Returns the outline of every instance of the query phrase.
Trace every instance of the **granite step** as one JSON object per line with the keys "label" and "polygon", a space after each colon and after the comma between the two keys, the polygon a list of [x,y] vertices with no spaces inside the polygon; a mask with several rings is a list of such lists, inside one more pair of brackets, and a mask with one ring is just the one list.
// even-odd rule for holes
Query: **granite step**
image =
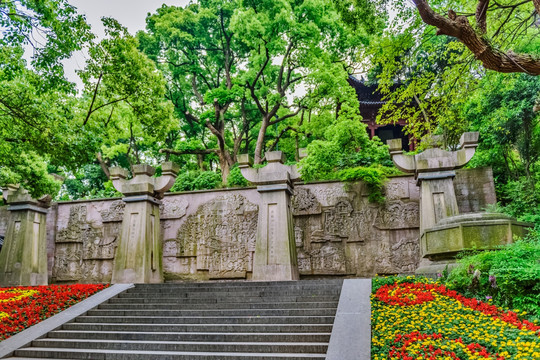
{"label": "granite step", "polygon": [[147,297],[143,298],[139,297],[119,297],[109,300],[110,303],[121,303],[125,304],[138,303],[166,303],[189,304],[203,304],[225,302],[232,303],[230,302],[242,303],[263,302],[267,301],[272,302],[297,302],[330,301],[339,301],[339,295],[335,295],[313,295],[291,296],[261,296],[239,297],[230,296],[224,297],[212,297],[210,296],[198,298],[189,298],[191,299],[174,297]]}
{"label": "granite step", "polygon": [[320,308],[335,308],[337,302],[333,301],[326,302],[323,301],[319,302],[276,302],[278,303],[266,302],[241,303],[237,302],[233,303],[220,302],[203,304],[199,303],[186,304],[172,303],[132,303],[128,304],[122,303],[112,303],[110,302],[99,305],[97,309],[124,309],[128,310],[133,309],[146,309],[169,310],[181,309],[186,310],[204,310],[227,309],[292,309],[305,308],[309,309]]}
{"label": "granite step", "polygon": [[131,340],[79,339],[61,339],[47,338],[45,339],[39,339],[32,342],[32,347],[51,348],[89,349],[157,351],[177,351],[200,352],[242,352],[275,353],[321,353],[326,351],[327,342],[232,342],[222,342],[212,341],[208,342],[198,341],[150,341],[146,340],[142,341]]}
{"label": "granite step", "polygon": [[118,298],[139,298],[143,294],[150,298],[158,297],[175,298],[198,299],[211,297],[214,298],[223,298],[232,296],[237,297],[284,297],[297,296],[301,290],[305,297],[314,296],[330,296],[340,294],[338,289],[329,290],[327,289],[298,289],[300,290],[282,289],[272,290],[264,289],[251,291],[248,289],[240,291],[226,291],[204,292],[191,292],[182,290],[162,292],[146,292],[142,293],[136,292],[127,292],[119,295]]}
{"label": "granite step", "polygon": [[243,316],[224,316],[220,317],[210,316],[203,317],[199,316],[184,316],[180,317],[172,316],[108,316],[104,317],[98,316],[80,316],[74,321],[79,322],[86,322],[97,323],[101,322],[118,323],[139,323],[162,324],[305,324],[309,323],[332,324],[335,316]]}
{"label": "granite step", "polygon": [[47,338],[74,339],[105,339],[112,340],[167,341],[201,341],[206,342],[210,341],[223,342],[240,342],[247,339],[251,342],[302,342],[306,343],[311,342],[328,342],[330,337],[330,333],[316,332],[308,332],[304,333],[300,332],[281,333],[271,332],[171,332],[146,332],[141,329],[137,329],[137,331],[105,331],[69,330],[56,330],[49,333]]}
{"label": "granite step", "polygon": [[93,332],[104,331],[129,331],[158,332],[219,332],[238,332],[242,333],[249,332],[283,332],[287,333],[296,332],[331,332],[333,324],[236,324],[147,324],[135,323],[131,324],[125,323],[85,323],[73,322],[62,325],[62,329],[67,330],[77,330]]}
{"label": "granite step", "polygon": [[175,317],[181,317],[185,316],[190,317],[198,316],[202,317],[231,316],[333,316],[336,312],[336,308],[323,308],[307,309],[303,308],[289,309],[231,309],[225,310],[221,309],[187,310],[153,309],[99,309],[91,310],[86,314],[89,316],[100,316],[104,317],[109,316],[132,316]]}
{"label": "granite step", "polygon": [[124,350],[118,350],[114,352],[107,350],[62,349],[54,348],[26,348],[15,351],[16,358],[8,358],[21,360],[20,356],[35,359],[35,358],[46,359],[69,359],[73,360],[78,359],[107,360],[174,360],[178,359],[187,360],[222,360],[226,359],[257,360],[316,360],[325,359],[325,354],[293,353],[282,353],[278,354],[258,353],[218,352],[210,353],[188,352],[179,352]]}

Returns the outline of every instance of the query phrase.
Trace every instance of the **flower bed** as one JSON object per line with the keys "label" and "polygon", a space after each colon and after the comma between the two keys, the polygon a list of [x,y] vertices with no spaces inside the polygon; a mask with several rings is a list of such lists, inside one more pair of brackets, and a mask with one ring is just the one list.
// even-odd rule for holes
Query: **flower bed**
{"label": "flower bed", "polygon": [[0,288],[0,340],[5,339],[71,306],[108,286],[100,284],[78,284],[76,285],[58,285],[27,287]]}
{"label": "flower bed", "polygon": [[449,290],[444,286],[425,279],[408,278],[377,278],[373,280],[372,311],[372,359],[405,359],[409,360],[426,359],[525,359],[529,360],[540,359],[540,326],[522,318],[523,314],[501,309],[489,303],[463,297],[456,292]]}

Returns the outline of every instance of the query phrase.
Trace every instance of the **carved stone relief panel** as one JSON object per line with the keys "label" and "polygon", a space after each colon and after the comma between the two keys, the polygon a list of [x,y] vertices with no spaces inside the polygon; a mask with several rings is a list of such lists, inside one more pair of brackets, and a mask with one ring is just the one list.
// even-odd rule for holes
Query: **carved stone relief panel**
{"label": "carved stone relief panel", "polygon": [[117,200],[110,205],[109,209],[99,211],[104,223],[93,223],[87,220],[88,211],[86,203],[70,206],[68,222],[66,227],[58,231],[55,241],[55,249],[53,273],[53,277],[58,281],[99,282],[106,282],[110,281],[117,240],[120,228],[120,223],[114,220],[123,209]]}
{"label": "carved stone relief panel", "polygon": [[419,227],[419,203],[415,202],[404,202],[399,200],[389,201],[385,207],[380,209],[374,224],[378,229],[398,229],[415,228]]}
{"label": "carved stone relief panel", "polygon": [[417,269],[420,259],[420,249],[418,237],[399,237],[391,243],[390,252],[390,263],[401,273],[412,273]]}
{"label": "carved stone relief panel", "polygon": [[169,197],[166,197],[160,206],[160,219],[179,219],[186,215],[186,212],[189,205],[187,201],[188,200]]}
{"label": "carved stone relief panel", "polygon": [[[208,271],[209,278],[231,278],[246,277],[246,273],[251,270],[257,227],[258,206],[247,201],[243,196],[235,194],[227,194],[201,205],[195,214],[189,216],[178,231],[176,240],[177,252],[177,257],[196,257],[197,271]],[[169,249],[173,246],[168,244]]]}
{"label": "carved stone relief panel", "polygon": [[409,187],[409,182],[408,177],[404,179],[393,179],[386,184],[385,187],[386,198],[389,200],[394,200],[405,199],[410,198]]}

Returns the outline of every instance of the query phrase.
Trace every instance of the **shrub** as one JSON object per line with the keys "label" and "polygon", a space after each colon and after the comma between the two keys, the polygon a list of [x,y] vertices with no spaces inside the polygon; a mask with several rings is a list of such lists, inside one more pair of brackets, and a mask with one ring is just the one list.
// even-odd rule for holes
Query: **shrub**
{"label": "shrub", "polygon": [[232,187],[240,187],[247,186],[248,182],[242,175],[239,167],[238,167],[236,163],[231,169],[228,177],[227,178],[227,186]]}
{"label": "shrub", "polygon": [[459,260],[459,266],[452,270],[446,281],[447,286],[469,296],[481,299],[492,298],[495,303],[512,309],[516,308],[527,312],[535,318],[540,318],[540,237],[538,233],[533,231],[526,239],[520,240],[512,244],[506,245],[495,251],[486,251],[466,256]]}
{"label": "shrub", "polygon": [[198,170],[194,171],[188,171],[183,173],[178,176],[176,180],[174,185],[171,190],[172,192],[179,191],[188,191],[208,189],[215,189],[221,185],[221,175],[213,171],[201,171]]}

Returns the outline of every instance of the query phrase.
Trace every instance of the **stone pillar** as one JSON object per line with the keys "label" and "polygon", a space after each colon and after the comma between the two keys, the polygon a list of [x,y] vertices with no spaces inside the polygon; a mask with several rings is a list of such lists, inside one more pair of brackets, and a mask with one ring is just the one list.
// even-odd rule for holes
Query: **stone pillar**
{"label": "stone pillar", "polygon": [[163,283],[162,248],[160,229],[160,219],[159,208],[163,194],[171,188],[174,184],[179,168],[175,163],[167,162],[162,165],[162,177],[153,177],[155,170],[151,165],[133,165],[134,177],[130,180],[126,180],[128,174],[126,170],[121,168],[111,168],[111,178],[116,189],[126,196],[122,199],[126,204],[121,230],[113,266],[112,283]]}
{"label": "stone pillar", "polygon": [[254,169],[249,166],[253,163],[248,155],[238,155],[239,163],[242,174],[246,179],[257,186],[257,190],[261,196],[261,201],[259,208],[256,245],[253,263],[252,279],[262,281],[272,281],[295,280],[299,279],[293,223],[290,199],[293,189],[293,181],[299,179],[300,175],[295,166],[287,166],[283,164],[285,159],[281,151],[275,151],[264,154],[269,164],[263,168]]}
{"label": "stone pillar", "polygon": [[[463,133],[460,142],[460,151],[446,151],[436,147],[428,149],[421,153],[412,156],[403,154],[401,139],[387,140],[392,158],[396,166],[402,171],[415,174],[421,192],[420,215],[420,232],[424,233],[425,229],[431,228],[444,218],[455,216],[459,213],[453,182],[455,175],[455,170],[467,164],[474,154],[478,140],[478,132]],[[438,139],[433,140],[435,146]]]}
{"label": "stone pillar", "polygon": [[10,218],[4,243],[0,256],[0,286],[35,286],[48,284],[46,237],[46,218],[51,199],[48,195],[38,200],[32,198],[24,188],[12,185],[3,189],[3,195],[8,204],[8,209],[10,213]]}

